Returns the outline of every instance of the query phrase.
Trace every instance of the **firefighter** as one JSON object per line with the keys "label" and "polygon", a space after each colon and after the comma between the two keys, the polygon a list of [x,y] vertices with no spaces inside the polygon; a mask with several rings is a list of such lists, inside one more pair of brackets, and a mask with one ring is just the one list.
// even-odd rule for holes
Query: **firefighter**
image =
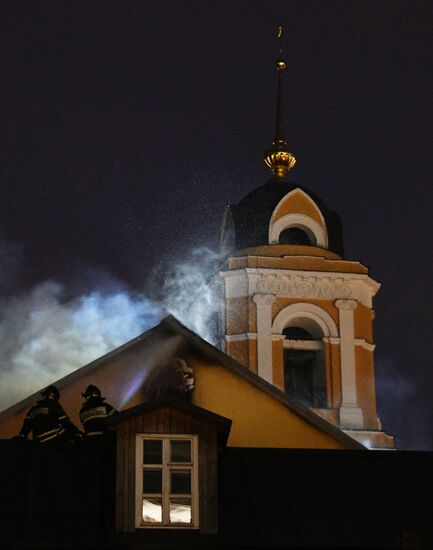
{"label": "firefighter", "polygon": [[32,430],[32,439],[40,443],[75,441],[82,439],[82,434],[70,420],[59,402],[60,394],[57,388],[51,385],[41,392],[42,397],[28,412],[25,418],[18,437],[25,439]]}
{"label": "firefighter", "polygon": [[101,392],[98,387],[90,384],[82,395],[86,400],[80,410],[80,419],[83,426],[86,438],[89,438],[102,435],[105,430],[105,419],[117,411],[109,404],[105,402],[105,397],[101,397]]}

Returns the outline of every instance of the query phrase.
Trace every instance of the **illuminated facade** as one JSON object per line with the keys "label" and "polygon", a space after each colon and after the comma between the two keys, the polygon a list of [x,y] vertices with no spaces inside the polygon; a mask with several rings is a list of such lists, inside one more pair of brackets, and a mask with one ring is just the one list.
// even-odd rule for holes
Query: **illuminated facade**
{"label": "illuminated facade", "polygon": [[224,343],[226,353],[270,383],[302,403],[370,448],[393,448],[393,438],[383,432],[377,415],[374,373],[373,298],[381,285],[369,276],[367,268],[359,262],[344,259],[342,227],[339,216],[328,209],[321,199],[309,191],[287,181],[287,172],[296,164],[295,156],[288,151],[284,137],[282,117],[282,74],[286,65],[280,58],[277,62],[278,78],[277,113],[275,137],[272,148],[264,153],[264,160],[275,176],[264,185],[253,191],[238,204],[229,206],[225,213],[222,236],[222,250],[226,256],[225,267],[221,274],[224,281]]}

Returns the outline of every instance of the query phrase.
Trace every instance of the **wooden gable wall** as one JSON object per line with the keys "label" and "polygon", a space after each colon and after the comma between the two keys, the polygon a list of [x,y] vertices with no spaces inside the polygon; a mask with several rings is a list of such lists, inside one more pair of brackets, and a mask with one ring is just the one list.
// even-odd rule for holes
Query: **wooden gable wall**
{"label": "wooden gable wall", "polygon": [[135,528],[135,510],[136,434],[142,433],[151,434],[185,434],[198,436],[199,472],[199,505],[200,531],[208,533],[217,532],[217,432],[215,426],[207,421],[171,406],[165,406],[158,409],[128,417],[114,426],[117,432],[117,463],[116,530],[126,532],[133,532]]}

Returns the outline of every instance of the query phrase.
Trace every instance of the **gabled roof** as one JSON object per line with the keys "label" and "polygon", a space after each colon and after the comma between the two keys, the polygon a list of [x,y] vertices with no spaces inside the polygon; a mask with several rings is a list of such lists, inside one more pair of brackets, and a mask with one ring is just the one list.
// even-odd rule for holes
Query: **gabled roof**
{"label": "gabled roof", "polygon": [[[175,337],[173,347],[170,353],[170,359],[174,358],[187,349],[192,349],[205,358],[223,368],[227,369],[246,380],[282,404],[311,425],[334,438],[349,448],[366,450],[365,447],[339,429],[322,418],[293,398],[289,397],[277,388],[263,379],[187,328],[171,315],[162,320],[160,324],[112,351],[59,380],[55,384],[61,391],[72,383],[76,383],[82,378],[88,377],[107,363],[117,359],[123,354],[136,351],[143,353],[143,345],[150,346],[155,345],[155,341],[166,339],[169,335]],[[0,413],[0,422],[21,411],[26,410],[40,395],[36,393]],[[154,370],[158,370],[161,364],[157,364]]]}

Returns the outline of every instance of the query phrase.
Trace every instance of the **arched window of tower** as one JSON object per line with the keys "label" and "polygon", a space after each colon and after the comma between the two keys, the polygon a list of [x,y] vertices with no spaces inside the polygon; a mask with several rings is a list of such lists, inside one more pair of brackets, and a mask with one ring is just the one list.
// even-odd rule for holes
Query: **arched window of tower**
{"label": "arched window of tower", "polygon": [[282,332],[285,337],[283,342],[284,364],[284,388],[286,394],[299,400],[308,407],[323,408],[327,407],[326,374],[325,354],[322,340],[323,334],[318,325],[313,326],[314,321],[310,319],[293,319],[290,323]]}
{"label": "arched window of tower", "polygon": [[285,229],[280,233],[279,238],[279,244],[295,245],[312,246],[316,246],[317,242],[314,234],[308,228],[293,226]]}
{"label": "arched window of tower", "polygon": [[285,195],[274,208],[270,221],[269,228],[269,244],[281,244],[315,246],[323,248],[328,248],[328,236],[326,224],[324,217],[319,207],[309,195],[299,188],[296,188]]}
{"label": "arched window of tower", "polygon": [[[328,237],[326,229],[313,219],[303,214],[288,214],[283,216],[275,221],[271,221],[269,228],[269,244],[283,244],[280,239],[282,234],[286,231],[298,229],[307,235],[310,246],[317,246],[323,248],[328,248]],[[289,244],[296,244],[294,243],[286,243]]]}
{"label": "arched window of tower", "polygon": [[275,334],[281,334],[285,328],[295,326],[301,327],[311,333],[314,338],[331,337],[339,337],[338,329],[335,322],[329,314],[322,308],[314,304],[301,302],[287,306],[280,311],[275,318],[272,325],[272,332]]}
{"label": "arched window of tower", "polygon": [[326,358],[323,338],[339,337],[338,329],[334,320],[325,310],[316,305],[309,303],[296,303],[285,307],[277,315],[272,324],[272,332],[283,336],[284,388],[287,394],[298,399],[307,406],[318,408],[328,408],[327,395]]}

